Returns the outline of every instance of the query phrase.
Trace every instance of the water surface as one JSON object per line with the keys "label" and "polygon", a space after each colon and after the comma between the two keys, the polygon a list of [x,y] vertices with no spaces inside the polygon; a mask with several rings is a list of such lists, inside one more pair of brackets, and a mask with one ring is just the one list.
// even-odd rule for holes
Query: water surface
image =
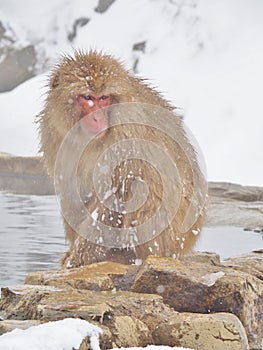
{"label": "water surface", "polygon": [[36,196],[16,195],[0,193],[0,264],[1,268],[0,273],[0,286],[22,283],[27,273],[34,270],[53,269],[59,268],[59,258],[66,249],[66,246],[64,238],[63,227],[58,204],[55,196]]}
{"label": "water surface", "polygon": [[[0,192],[0,267],[0,287],[23,283],[25,277],[28,272],[36,270],[42,270],[55,269],[59,268],[59,259],[63,253],[68,249],[64,239],[64,232],[58,203],[55,196],[34,196],[6,194]],[[261,233],[248,232],[236,227],[214,227],[212,228],[205,228],[197,246],[197,250],[204,251],[213,251],[219,253],[222,259],[232,256],[244,253],[257,249],[262,249],[263,243]]]}

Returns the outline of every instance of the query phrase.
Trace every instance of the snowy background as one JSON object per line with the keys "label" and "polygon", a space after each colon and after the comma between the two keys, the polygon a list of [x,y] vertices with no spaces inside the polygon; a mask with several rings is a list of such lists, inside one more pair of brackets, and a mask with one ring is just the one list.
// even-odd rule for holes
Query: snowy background
{"label": "snowy background", "polygon": [[32,68],[36,76],[9,92],[1,92],[0,97],[0,151],[20,155],[33,155],[37,153],[38,139],[34,118],[41,108],[45,84],[49,68],[63,52],[70,53],[73,48],[89,49],[94,48],[114,55],[122,59],[127,67],[139,75],[148,78],[169,99],[177,106],[183,109],[186,123],[198,140],[206,160],[209,180],[234,182],[243,184],[263,185],[263,159],[262,155],[263,143],[263,39],[263,2],[259,0],[113,0],[106,1],[110,5],[106,10],[99,5],[99,0],[46,0],[40,3],[33,0],[0,0],[0,21],[11,28],[16,46],[21,47],[32,44],[37,52],[37,64]]}

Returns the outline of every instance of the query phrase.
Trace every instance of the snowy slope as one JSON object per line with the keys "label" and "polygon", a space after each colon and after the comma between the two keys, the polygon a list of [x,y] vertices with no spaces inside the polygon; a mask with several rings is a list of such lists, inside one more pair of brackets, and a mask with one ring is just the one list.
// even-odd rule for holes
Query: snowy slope
{"label": "snowy slope", "polygon": [[[128,68],[132,67],[138,57],[137,70],[139,74],[148,78],[176,105],[184,109],[185,121],[198,140],[206,159],[209,179],[236,182],[243,184],[263,185],[263,165],[262,158],[263,140],[262,136],[263,128],[262,84],[263,76],[263,26],[262,22],[263,2],[259,0],[246,1],[242,0],[180,0],[176,1],[162,0],[116,0],[103,15],[94,11],[98,1],[77,0],[73,2],[62,0],[55,2],[48,0],[40,4],[32,0],[20,2],[13,0],[2,0],[0,11],[6,20],[19,30],[24,39],[37,45],[52,62],[61,52],[71,52],[71,46],[86,49],[93,48],[102,49],[124,60]],[[24,155],[35,153],[37,149],[36,132],[30,123],[36,111],[41,109],[39,98],[43,79],[36,78],[12,92],[0,95],[0,105],[2,113],[0,135],[0,151]],[[70,44],[67,38],[72,29],[75,19],[85,17],[89,19],[88,25],[78,29],[76,38]],[[146,41],[145,52],[132,51],[133,44]],[[14,135],[15,144],[7,140]],[[10,102],[12,106],[10,113]]]}

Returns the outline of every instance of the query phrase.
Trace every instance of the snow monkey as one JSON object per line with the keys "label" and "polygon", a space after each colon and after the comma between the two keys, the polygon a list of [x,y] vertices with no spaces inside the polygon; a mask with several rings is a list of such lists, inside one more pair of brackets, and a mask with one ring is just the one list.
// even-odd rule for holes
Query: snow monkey
{"label": "snow monkey", "polygon": [[136,77],[124,68],[123,64],[112,57],[95,51],[85,52],[77,52],[70,56],[63,56],[50,75],[48,92],[45,105],[37,120],[39,125],[41,149],[48,172],[58,185],[66,237],[69,242],[69,249],[61,259],[62,267],[75,267],[101,261],[113,261],[126,264],[140,263],[149,255],[180,257],[192,251],[200,234],[205,212],[206,182],[198,162],[198,155],[180,117],[176,115],[174,107],[143,79]]}

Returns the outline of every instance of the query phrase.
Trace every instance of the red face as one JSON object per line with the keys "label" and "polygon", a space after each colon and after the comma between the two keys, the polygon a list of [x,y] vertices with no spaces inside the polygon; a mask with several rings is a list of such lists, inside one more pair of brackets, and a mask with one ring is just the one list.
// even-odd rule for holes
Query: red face
{"label": "red face", "polygon": [[111,96],[103,95],[99,96],[87,95],[79,95],[77,98],[77,104],[81,107],[82,111],[81,128],[86,132],[90,134],[94,135],[108,128],[108,107],[111,103],[111,99],[112,100]]}

